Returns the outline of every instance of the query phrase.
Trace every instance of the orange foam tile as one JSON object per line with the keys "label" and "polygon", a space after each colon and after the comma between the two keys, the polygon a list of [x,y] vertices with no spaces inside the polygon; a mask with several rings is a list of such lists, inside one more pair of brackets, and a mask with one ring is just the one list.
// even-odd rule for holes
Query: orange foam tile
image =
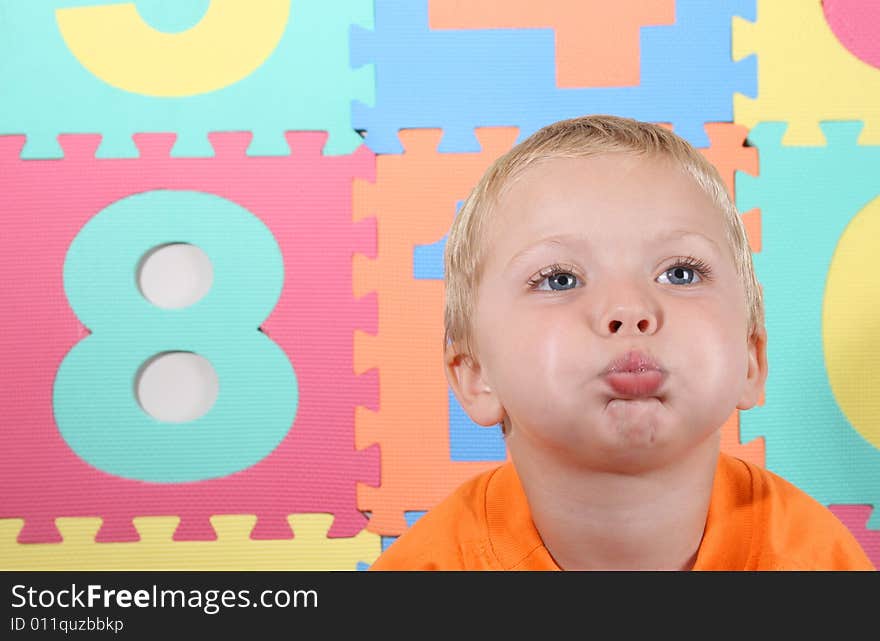
{"label": "orange foam tile", "polygon": [[482,147],[481,153],[437,153],[441,130],[403,130],[399,134],[405,153],[378,156],[376,182],[359,181],[354,188],[355,218],[377,217],[378,249],[376,260],[356,255],[353,266],[355,296],[378,291],[379,329],[377,336],[355,331],[355,371],[379,367],[380,400],[378,413],[358,406],[355,419],[357,443],[380,443],[382,458],[380,487],[358,486],[358,508],[370,513],[369,530],[384,535],[400,535],[407,527],[403,512],[430,509],[465,480],[500,463],[451,461],[447,387],[443,364],[443,319],[444,293],[442,280],[414,279],[414,247],[433,244],[444,238],[450,228],[459,201],[463,201],[489,165],[516,142],[518,128],[484,128],[475,130]]}

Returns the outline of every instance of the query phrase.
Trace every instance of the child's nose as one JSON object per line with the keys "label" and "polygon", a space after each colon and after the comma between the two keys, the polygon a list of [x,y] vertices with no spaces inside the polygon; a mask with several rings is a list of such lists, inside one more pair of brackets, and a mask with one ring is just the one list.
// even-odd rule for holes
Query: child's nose
{"label": "child's nose", "polygon": [[601,322],[600,330],[611,335],[649,335],[655,333],[658,325],[657,316],[645,305],[632,305],[630,306],[618,306],[609,312]]}

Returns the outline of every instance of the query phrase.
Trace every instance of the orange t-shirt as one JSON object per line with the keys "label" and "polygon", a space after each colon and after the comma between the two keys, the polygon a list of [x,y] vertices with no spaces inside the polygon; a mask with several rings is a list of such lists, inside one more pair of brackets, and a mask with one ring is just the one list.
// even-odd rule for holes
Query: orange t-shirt
{"label": "orange t-shirt", "polygon": [[[693,570],[750,571],[775,570],[876,570],[848,528],[828,509],[799,488],[768,470],[722,453],[719,458],[704,534]],[[466,482],[400,536],[371,566],[369,570],[559,570],[533,524],[526,497],[513,464],[507,462]]]}

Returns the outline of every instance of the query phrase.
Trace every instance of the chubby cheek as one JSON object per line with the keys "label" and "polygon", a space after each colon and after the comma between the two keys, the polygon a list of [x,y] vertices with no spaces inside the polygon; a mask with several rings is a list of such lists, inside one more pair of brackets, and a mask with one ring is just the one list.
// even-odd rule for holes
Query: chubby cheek
{"label": "chubby cheek", "polygon": [[745,329],[737,324],[728,316],[708,314],[699,320],[691,320],[686,336],[680,336],[676,343],[681,346],[681,358],[676,358],[680,376],[678,391],[693,395],[691,399],[679,397],[679,401],[694,402],[694,410],[702,414],[705,421],[710,424],[724,422],[733,410],[741,393],[748,367],[746,346]]}
{"label": "chubby cheek", "polygon": [[564,314],[545,311],[539,314],[521,308],[515,312],[505,313],[499,307],[499,313],[486,317],[485,329],[483,358],[490,377],[503,403],[512,413],[528,399],[528,411],[539,413],[557,411],[570,395],[572,376],[581,377],[593,367],[591,363],[583,362],[575,363],[574,352],[583,352],[583,345],[577,345],[577,335],[584,337],[584,328],[578,330],[566,323]]}

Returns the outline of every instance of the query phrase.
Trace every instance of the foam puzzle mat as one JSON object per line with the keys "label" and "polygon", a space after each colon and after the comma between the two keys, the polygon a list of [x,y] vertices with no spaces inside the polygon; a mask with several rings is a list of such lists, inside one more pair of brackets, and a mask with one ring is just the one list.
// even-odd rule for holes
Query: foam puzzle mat
{"label": "foam puzzle mat", "polygon": [[[663,124],[689,141],[719,169],[743,217],[765,299],[770,373],[761,405],[730,416],[721,431],[722,449],[786,477],[833,510],[880,567],[880,355],[880,278],[870,266],[880,241],[880,10],[872,0],[655,0],[609,3],[598,0],[265,0],[0,0],[0,569],[111,570],[366,570],[378,555],[457,485],[508,458],[499,429],[473,424],[452,394],[442,373],[443,255],[448,229],[467,193],[494,159],[547,123],[589,113],[611,113]],[[179,423],[156,419],[138,402],[135,380],[156,357],[172,353],[198,354],[209,362],[220,386],[209,412]],[[155,305],[139,289],[137,275],[149,253],[174,243],[199,247],[211,261],[212,287],[196,303],[172,310]]]}

